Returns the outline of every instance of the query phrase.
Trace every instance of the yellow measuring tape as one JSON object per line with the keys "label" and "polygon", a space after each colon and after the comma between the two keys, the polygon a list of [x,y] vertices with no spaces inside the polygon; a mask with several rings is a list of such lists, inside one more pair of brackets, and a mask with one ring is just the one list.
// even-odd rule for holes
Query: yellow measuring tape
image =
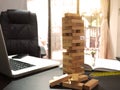
{"label": "yellow measuring tape", "polygon": [[119,75],[120,75],[120,71],[114,71],[110,72],[93,72],[89,75],[92,77],[105,76],[106,76]]}

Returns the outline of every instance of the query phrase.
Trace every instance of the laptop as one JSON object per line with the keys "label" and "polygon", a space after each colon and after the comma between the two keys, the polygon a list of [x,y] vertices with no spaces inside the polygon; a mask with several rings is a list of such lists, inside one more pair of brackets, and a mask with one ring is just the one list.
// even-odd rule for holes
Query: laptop
{"label": "laptop", "polygon": [[60,62],[54,60],[48,59],[39,58],[31,56],[28,56],[28,55],[20,59],[13,59],[12,57],[8,56],[8,55],[4,39],[4,36],[3,35],[1,25],[0,28],[0,73],[1,73],[9,77],[16,78],[24,76],[30,74],[34,74],[34,73],[49,69],[55,67],[59,66],[60,64]]}

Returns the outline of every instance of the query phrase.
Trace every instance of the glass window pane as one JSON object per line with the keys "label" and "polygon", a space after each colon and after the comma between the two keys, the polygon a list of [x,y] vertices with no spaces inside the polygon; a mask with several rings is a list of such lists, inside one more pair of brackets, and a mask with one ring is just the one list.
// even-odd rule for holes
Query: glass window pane
{"label": "glass window pane", "polygon": [[77,13],[77,5],[76,7],[77,3],[77,0],[51,0],[51,28],[52,32],[50,33],[52,33],[51,38],[51,42],[52,46],[51,44],[52,49],[51,47],[52,53],[52,59],[57,59],[61,60],[62,58],[62,52],[63,48],[62,47],[62,17],[64,17],[64,14],[67,13]]}
{"label": "glass window pane", "polygon": [[47,47],[48,41],[48,0],[28,0],[27,2],[27,6],[28,10],[32,11],[32,12],[36,13],[37,17],[38,27],[38,35],[39,39],[38,37],[39,41],[39,45],[43,48],[41,48],[42,54],[44,54],[44,48],[47,52],[48,46]]}

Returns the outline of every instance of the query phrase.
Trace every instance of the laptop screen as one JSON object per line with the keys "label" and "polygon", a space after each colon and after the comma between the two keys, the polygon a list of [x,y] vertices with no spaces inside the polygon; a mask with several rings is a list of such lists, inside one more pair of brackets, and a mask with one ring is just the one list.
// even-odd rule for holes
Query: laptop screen
{"label": "laptop screen", "polygon": [[4,74],[10,75],[11,73],[10,67],[8,59],[8,55],[6,49],[6,45],[5,44],[3,35],[1,25],[0,26],[0,72]]}

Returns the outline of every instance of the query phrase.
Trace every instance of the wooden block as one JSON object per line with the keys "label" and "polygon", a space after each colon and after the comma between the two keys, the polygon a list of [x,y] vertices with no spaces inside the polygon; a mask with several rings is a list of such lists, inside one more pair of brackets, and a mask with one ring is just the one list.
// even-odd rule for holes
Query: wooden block
{"label": "wooden block", "polygon": [[71,80],[70,78],[71,84],[75,84],[80,83],[84,81],[88,80],[88,76],[87,75],[83,75],[83,73],[79,74],[71,74]]}
{"label": "wooden block", "polygon": [[53,79],[49,81],[50,87],[52,87],[61,83],[71,78],[70,77],[68,74],[63,74],[65,75],[62,75],[55,79]]}
{"label": "wooden block", "polygon": [[80,27],[85,25],[83,24],[85,23],[72,23],[72,25],[70,26],[75,27],[80,26]]}
{"label": "wooden block", "polygon": [[83,19],[79,16],[65,16],[65,18],[70,19]]}
{"label": "wooden block", "polygon": [[84,43],[84,41],[80,39],[80,37],[77,39],[70,39],[72,40],[68,39],[63,39],[63,44],[66,43],[72,43],[70,44],[75,43]]}
{"label": "wooden block", "polygon": [[79,29],[84,31],[84,25],[80,26],[73,26],[71,27],[73,31],[74,30],[79,30]]}
{"label": "wooden block", "polygon": [[81,53],[82,54],[83,53],[84,55],[84,49],[80,49],[78,50],[67,50],[67,52],[70,52],[68,53],[72,54],[75,53],[73,54]]}
{"label": "wooden block", "polygon": [[70,29],[62,29],[62,33],[72,33],[72,30]]}
{"label": "wooden block", "polygon": [[74,64],[67,62],[63,62],[64,67],[66,65],[68,67],[79,67],[80,66],[79,62],[78,64]]}
{"label": "wooden block", "polygon": [[[72,69],[73,67],[73,69],[78,68],[82,68],[80,67],[84,65],[84,61],[80,60],[83,61],[79,63],[79,61],[77,64],[73,63],[71,63],[68,61],[63,61],[63,65],[64,67],[68,67]],[[76,61],[75,59],[74,61]]]}
{"label": "wooden block", "polygon": [[63,44],[67,43],[71,43],[71,40],[63,40]]}
{"label": "wooden block", "polygon": [[63,33],[62,35],[64,36],[62,37],[67,36],[72,36],[72,33]]}
{"label": "wooden block", "polygon": [[84,84],[84,88],[85,90],[89,90],[93,89],[97,84],[98,86],[98,82],[100,82],[96,79],[92,79],[90,80]]}
{"label": "wooden block", "polygon": [[73,89],[82,90],[83,89],[83,85],[85,84],[82,83],[72,84],[69,82],[64,82],[61,84],[65,87]]}
{"label": "wooden block", "polygon": [[63,17],[62,20],[63,25],[64,24],[69,23],[84,23],[82,19],[78,19],[74,18]]}
{"label": "wooden block", "polygon": [[75,40],[79,40],[80,38],[80,36],[72,36],[72,39]]}
{"label": "wooden block", "polygon": [[81,16],[79,14],[73,13],[65,13],[65,16]]}
{"label": "wooden block", "polygon": [[71,73],[75,73],[84,72],[84,67],[83,69],[80,65],[79,67],[74,67],[70,69]]}
{"label": "wooden block", "polygon": [[81,67],[83,65],[80,66],[79,64],[79,67],[67,65],[63,64],[64,69],[65,68],[72,73],[78,73],[82,71],[83,70],[85,69]]}
{"label": "wooden block", "polygon": [[83,69],[80,65],[79,67],[73,66],[70,67],[66,65],[65,67],[63,64],[63,71],[69,74],[76,73],[84,73],[84,67]]}
{"label": "wooden block", "polygon": [[74,47],[79,46],[80,47],[84,47],[84,42],[81,42],[84,40],[82,40],[78,43],[73,43],[72,46]]}
{"label": "wooden block", "polygon": [[72,23],[66,23],[62,24],[63,27],[67,27],[72,26]]}
{"label": "wooden block", "polygon": [[84,49],[84,46],[79,47],[81,46],[77,46],[75,47],[71,47],[72,50],[77,50]]}
{"label": "wooden block", "polygon": [[80,74],[78,73],[73,73],[75,74],[70,74],[71,76],[71,80],[74,81],[78,81],[79,79],[78,78]]}
{"label": "wooden block", "polygon": [[77,40],[72,40],[72,43],[80,43],[82,41],[79,39]]}
{"label": "wooden block", "polygon": [[67,18],[71,18],[74,19],[72,18],[77,19],[82,19],[80,15],[75,13],[65,13],[65,17]]}
{"label": "wooden block", "polygon": [[63,63],[74,64],[76,65],[77,63],[79,65],[84,64],[84,60],[82,59],[83,60],[79,59],[73,59],[75,58],[69,59],[65,58],[63,62]]}
{"label": "wooden block", "polygon": [[63,68],[63,73],[67,73],[69,74],[76,73],[80,73],[78,72],[82,73],[85,73],[84,69],[80,70],[70,70],[67,68]]}
{"label": "wooden block", "polygon": [[81,82],[88,80],[88,76],[86,75],[79,75],[78,80],[79,78],[80,83]]}
{"label": "wooden block", "polygon": [[[84,64],[84,55],[80,55],[82,56],[78,56],[72,57],[72,59],[77,62],[82,62],[82,60]],[[76,61],[76,60],[77,60],[78,61]]]}
{"label": "wooden block", "polygon": [[73,73],[75,74],[69,74],[71,75],[71,79],[70,80],[72,85],[75,84],[79,83],[79,75],[81,74],[77,73]]}
{"label": "wooden block", "polygon": [[73,33],[72,36],[83,36],[85,34],[83,33]]}
{"label": "wooden block", "polygon": [[72,19],[71,22],[74,23],[84,23],[82,19]]}
{"label": "wooden block", "polygon": [[84,52],[80,52],[82,53],[71,53],[70,55],[74,57],[75,56],[79,56],[84,55]]}
{"label": "wooden block", "polygon": [[71,47],[77,47],[75,46],[84,47],[83,43],[84,44],[83,40],[77,39],[79,40],[71,40],[67,39],[69,40],[65,39],[67,40],[63,40],[63,45],[66,46],[68,45],[69,47],[71,44]]}
{"label": "wooden block", "polygon": [[73,32],[71,33],[81,33],[82,32],[83,34],[84,30],[79,29],[75,29],[71,31]]}
{"label": "wooden block", "polygon": [[64,67],[63,68],[63,73],[66,73],[71,74],[71,71]]}
{"label": "wooden block", "polygon": [[62,30],[66,30],[64,29],[71,30],[72,28],[72,26],[65,26],[63,23],[62,28]]}
{"label": "wooden block", "polygon": [[63,40],[72,40],[72,37],[68,36],[63,36]]}
{"label": "wooden block", "polygon": [[[80,40],[79,44],[80,42],[81,46],[84,46],[84,40]],[[80,39],[80,37],[78,38]]]}
{"label": "wooden block", "polygon": [[67,55],[63,55],[63,60],[66,62],[70,62],[71,59],[72,61],[72,57],[71,57]]}
{"label": "wooden block", "polygon": [[63,43],[63,48],[64,48],[72,46],[72,43]]}
{"label": "wooden block", "polygon": [[74,60],[70,59],[63,59],[63,65],[65,65],[69,67],[80,67],[80,65],[84,65],[84,59],[72,59]]}
{"label": "wooden block", "polygon": [[[84,23],[73,23],[69,22],[67,23],[62,24],[63,27],[66,27],[72,26],[71,29],[75,28],[76,27],[80,26],[78,27],[81,28],[81,26],[84,26]],[[66,28],[64,28],[64,29],[65,29]],[[73,27],[73,28],[72,28],[72,27]]]}

